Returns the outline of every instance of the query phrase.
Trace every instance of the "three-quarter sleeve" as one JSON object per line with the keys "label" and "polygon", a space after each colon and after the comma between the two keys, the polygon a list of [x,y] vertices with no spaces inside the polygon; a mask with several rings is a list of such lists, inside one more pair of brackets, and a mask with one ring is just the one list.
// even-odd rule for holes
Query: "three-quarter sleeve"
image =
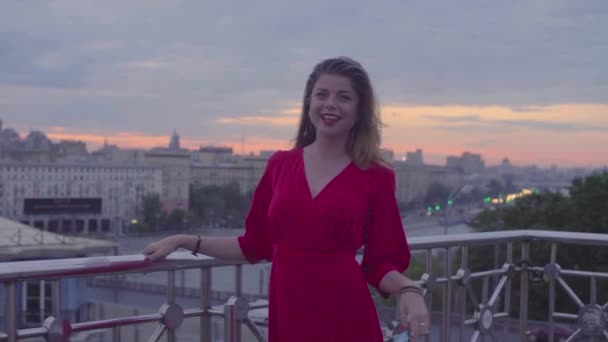
{"label": "three-quarter sleeve", "polygon": [[385,297],[389,295],[380,290],[379,286],[380,282],[386,273],[395,270],[401,273],[405,271],[409,265],[410,259],[410,253],[401,219],[395,194],[395,175],[392,169],[382,169],[381,175],[376,175],[374,183],[378,185],[375,187],[370,212],[369,223],[366,230],[366,235],[364,243],[364,255],[362,263],[362,267],[367,281],[373,286]]}
{"label": "three-quarter sleeve", "polygon": [[238,237],[238,243],[246,259],[252,264],[264,259],[270,261],[272,260],[273,250],[268,231],[267,222],[268,207],[272,198],[272,164],[273,158],[271,157],[268,162],[264,173],[255,190],[249,211],[245,221],[245,233]]}

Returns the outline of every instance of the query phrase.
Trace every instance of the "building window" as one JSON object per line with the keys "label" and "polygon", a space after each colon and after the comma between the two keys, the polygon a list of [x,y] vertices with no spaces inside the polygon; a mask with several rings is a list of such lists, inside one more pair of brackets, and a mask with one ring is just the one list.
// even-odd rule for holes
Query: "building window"
{"label": "building window", "polygon": [[52,315],[52,286],[51,282],[42,280],[43,281],[30,281],[24,282],[23,293],[24,325],[28,326],[40,326],[46,318]]}
{"label": "building window", "polygon": [[88,225],[88,229],[89,233],[97,233],[98,229],[98,221],[94,219],[89,219]]}
{"label": "building window", "polygon": [[108,219],[102,219],[101,222],[101,230],[103,233],[107,233],[110,232],[110,220]]}

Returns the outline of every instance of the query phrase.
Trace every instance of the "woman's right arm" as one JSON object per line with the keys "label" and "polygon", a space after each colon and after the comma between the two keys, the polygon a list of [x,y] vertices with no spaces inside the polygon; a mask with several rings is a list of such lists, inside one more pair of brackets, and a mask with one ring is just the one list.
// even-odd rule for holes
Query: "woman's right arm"
{"label": "woman's right arm", "polygon": [[[266,220],[273,191],[272,186],[272,172],[274,161],[277,157],[275,153],[269,160],[264,173],[255,191],[249,212],[245,221],[245,234],[239,237],[201,237],[201,243],[197,252],[216,258],[254,263],[263,259],[272,260],[273,248],[269,236]],[[183,248],[193,251],[196,247],[198,235],[173,235],[149,245],[143,250],[147,260],[155,261],[161,260],[178,248]]]}
{"label": "woman's right arm", "polygon": [[[236,237],[205,237],[201,236],[201,242],[197,252],[215,258],[227,260],[242,261],[246,260]],[[155,261],[161,260],[174,251],[179,248],[184,248],[193,251],[196,247],[198,236],[192,235],[183,235],[173,235],[148,245],[144,250],[146,260]]]}

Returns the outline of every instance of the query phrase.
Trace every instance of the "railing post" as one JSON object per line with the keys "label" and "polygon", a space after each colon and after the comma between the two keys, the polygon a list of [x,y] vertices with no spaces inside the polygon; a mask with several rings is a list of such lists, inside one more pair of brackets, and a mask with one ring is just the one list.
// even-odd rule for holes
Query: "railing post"
{"label": "railing post", "polygon": [[[432,249],[425,249],[425,273],[428,275],[429,279],[434,279],[432,274],[433,272],[433,267],[432,262],[433,260]],[[433,286],[427,286],[429,285],[427,282],[426,289],[426,296],[425,300],[427,307],[432,313],[432,298]],[[425,336],[425,341],[430,341],[431,333]],[[432,326],[432,321],[431,324]]]}
{"label": "railing post", "polygon": [[242,301],[242,299],[238,299],[242,297],[242,265],[235,265],[235,296],[237,297],[237,305],[233,306],[230,306],[229,311],[236,310],[236,315],[234,319],[230,319],[231,324],[233,324],[231,331],[234,340],[230,340],[228,341],[241,342],[241,312],[239,312],[238,301]]}
{"label": "railing post", "polygon": [[241,333],[241,323],[239,319],[239,308],[237,307],[238,301],[237,297],[231,297],[225,305],[224,303],[224,342],[240,342],[241,340],[240,331]]}
{"label": "railing post", "polygon": [[54,280],[51,282],[52,294],[52,313],[55,318],[60,319],[61,317],[61,280],[57,279],[58,280]]}
{"label": "railing post", "polygon": [[[140,339],[140,329],[139,325],[135,325],[133,328],[133,341],[139,341]],[[134,309],[133,312],[133,316],[139,316],[140,314],[139,310],[138,309]]]}
{"label": "railing post", "polygon": [[[175,289],[175,270],[171,270],[169,271],[168,272],[168,286],[167,301],[169,305],[171,305],[175,304],[175,294],[176,296]],[[167,329],[167,338],[168,342],[175,342],[175,329]]]}
{"label": "railing post", "polygon": [[242,265],[236,265],[235,268],[235,294],[238,298],[242,296]]}
{"label": "railing post", "polygon": [[212,331],[211,316],[209,313],[211,306],[211,268],[205,267],[200,269],[200,307],[204,311],[200,318],[200,342],[211,342],[212,338]]}
{"label": "railing post", "polygon": [[[505,289],[504,302],[504,311],[507,315],[504,321],[504,329],[503,342],[508,340],[508,336],[510,332],[510,325],[511,317],[510,319],[511,304],[511,300],[512,280],[509,276]],[[513,260],[513,242],[508,242],[506,249],[506,263],[512,266]]]}
{"label": "railing post", "polygon": [[[105,317],[105,310],[103,304],[99,304],[98,309],[98,320],[104,319]],[[103,339],[105,334],[99,334],[99,342],[103,342]]]}
{"label": "railing post", "polygon": [[524,262],[520,275],[520,340],[525,342],[526,337],[528,314],[528,287],[529,281],[528,266],[526,262],[529,262],[529,254],[530,242],[526,240],[522,241],[521,258]]}
{"label": "railing post", "polygon": [[441,341],[446,342],[450,341],[451,320],[452,294],[451,264],[452,259],[451,250],[450,246],[445,248],[444,265],[444,274],[446,278],[446,283],[444,288],[443,299],[443,325]]}
{"label": "railing post", "polygon": [[[554,322],[555,302],[556,290],[555,285],[555,281],[551,279],[549,286],[549,315],[548,319],[549,323],[549,342],[554,342]],[[556,264],[557,250],[557,244],[553,243],[551,245],[550,264],[555,265]]]}
{"label": "railing post", "polygon": [[[461,323],[460,321],[459,337],[458,342],[464,342],[464,329],[465,327],[463,323],[466,319],[466,286],[459,286],[458,290],[459,294],[458,296],[459,300],[459,309],[458,307]],[[468,270],[468,247],[462,245],[461,250],[462,253],[461,258],[461,269]]]}
{"label": "railing post", "polygon": [[8,342],[15,342],[18,340],[17,333],[17,312],[16,308],[17,300],[17,293],[16,284],[13,280],[5,283],[5,293],[6,299],[4,312],[4,316],[5,322],[4,329],[8,336]]}
{"label": "railing post", "polygon": [[114,326],[112,330],[112,341],[115,342],[120,342],[121,340],[121,327],[119,326]]}

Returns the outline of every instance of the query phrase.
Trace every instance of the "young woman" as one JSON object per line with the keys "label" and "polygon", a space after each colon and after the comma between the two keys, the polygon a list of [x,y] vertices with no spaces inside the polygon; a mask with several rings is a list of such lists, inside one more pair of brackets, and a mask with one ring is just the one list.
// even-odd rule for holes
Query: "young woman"
{"label": "young woman", "polygon": [[[245,233],[239,237],[208,237],[175,235],[151,244],[143,251],[151,261],[162,259],[177,248],[185,248],[217,258],[243,260],[253,263],[264,259],[272,262],[269,296],[269,342],[318,341],[346,341],[381,342],[382,338],[378,317],[367,284],[371,284],[384,296],[397,295],[401,322],[409,331],[414,341],[429,330],[429,316],[419,286],[401,274],[409,265],[410,255],[395,196],[395,173],[382,158],[380,148],[380,122],[373,90],[367,73],[359,63],[346,57],[326,59],[316,66],[306,82],[302,111],[294,149],[275,153],[269,160],[265,172],[257,187],[245,225]],[[361,265],[355,259],[356,251],[363,246],[364,250]]]}

